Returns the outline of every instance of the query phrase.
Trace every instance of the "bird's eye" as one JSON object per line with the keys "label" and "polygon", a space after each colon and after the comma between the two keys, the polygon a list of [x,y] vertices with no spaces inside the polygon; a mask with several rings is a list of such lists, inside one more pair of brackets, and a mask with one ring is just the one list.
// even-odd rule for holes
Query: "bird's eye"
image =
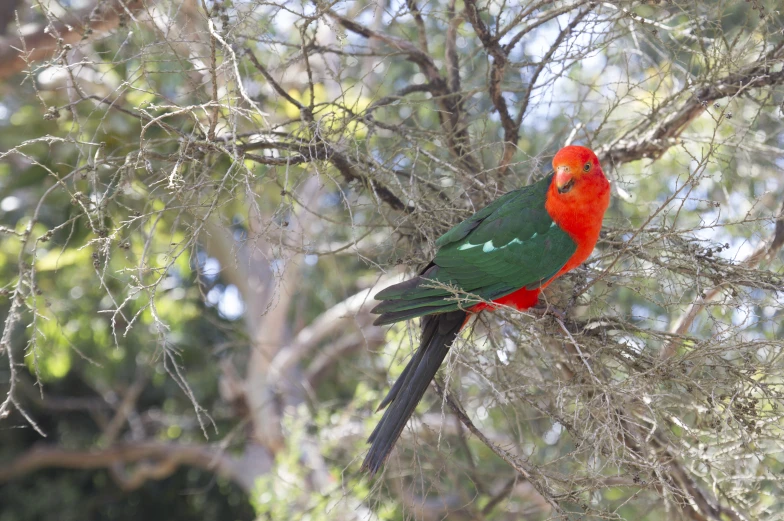
{"label": "bird's eye", "polygon": [[591,167],[591,163],[589,162],[584,165],[583,170],[586,172],[590,171]]}

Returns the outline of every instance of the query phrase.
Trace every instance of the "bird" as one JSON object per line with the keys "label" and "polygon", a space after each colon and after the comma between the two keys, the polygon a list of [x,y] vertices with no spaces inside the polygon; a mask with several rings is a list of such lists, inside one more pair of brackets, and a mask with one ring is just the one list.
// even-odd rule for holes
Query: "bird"
{"label": "bird", "polygon": [[436,241],[437,253],[431,262],[415,277],[381,290],[374,298],[381,302],[370,311],[377,315],[374,325],[384,325],[420,317],[422,333],[418,348],[377,409],[386,411],[368,439],[370,446],[361,468],[372,476],[384,465],[401,433],[460,332],[471,317],[482,310],[510,306],[521,311],[536,305],[541,291],[555,279],[582,264],[592,252],[599,237],[604,215],[609,205],[611,188],[597,157],[591,149],[571,144],[560,149],[552,159],[553,171],[542,180],[509,192],[450,229]]}

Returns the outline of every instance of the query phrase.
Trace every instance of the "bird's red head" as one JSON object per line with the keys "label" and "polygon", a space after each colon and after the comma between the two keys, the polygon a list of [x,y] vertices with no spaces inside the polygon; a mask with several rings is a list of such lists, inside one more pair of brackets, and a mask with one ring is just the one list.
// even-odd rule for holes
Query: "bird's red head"
{"label": "bird's red head", "polygon": [[549,187],[545,206],[550,216],[559,227],[570,235],[577,245],[577,250],[573,256],[561,270],[559,274],[572,269],[587,259],[597,242],[601,228],[603,216],[609,205],[610,199],[610,185],[602,170],[597,157],[590,149],[579,146],[568,146],[561,149],[553,158],[554,178]]}
{"label": "bird's red head", "polygon": [[596,155],[590,149],[580,146],[566,146],[558,151],[553,159],[552,165],[555,172],[554,182],[559,194],[566,194],[586,183],[591,184],[602,181],[607,182]]}
{"label": "bird's red head", "polygon": [[590,149],[580,146],[568,146],[561,149],[553,158],[554,177],[548,192],[546,207],[552,218],[573,237],[591,238],[583,242],[591,245],[585,254],[587,256],[598,238],[603,216],[609,205],[610,197],[610,185],[602,170],[597,157]]}

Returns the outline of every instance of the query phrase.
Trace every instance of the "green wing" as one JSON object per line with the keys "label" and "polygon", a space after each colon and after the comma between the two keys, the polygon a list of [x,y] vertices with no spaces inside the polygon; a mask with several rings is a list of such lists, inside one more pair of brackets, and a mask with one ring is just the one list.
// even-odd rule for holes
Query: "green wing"
{"label": "green wing", "polygon": [[473,294],[485,300],[494,300],[524,287],[534,288],[554,276],[575,252],[578,246],[551,218],[545,208],[546,193],[552,179],[552,175],[536,183],[508,193],[445,233],[436,243],[440,248],[435,258],[420,276],[390,287],[377,294],[375,298],[382,301],[372,312],[381,314],[375,323],[385,324],[433,313],[440,313],[468,307],[480,301],[465,294]]}

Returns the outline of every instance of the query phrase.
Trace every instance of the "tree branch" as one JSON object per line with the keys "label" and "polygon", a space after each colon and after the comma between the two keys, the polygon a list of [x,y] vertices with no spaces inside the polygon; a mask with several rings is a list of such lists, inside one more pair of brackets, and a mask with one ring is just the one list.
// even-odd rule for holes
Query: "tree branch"
{"label": "tree branch", "polygon": [[291,344],[279,351],[271,363],[270,374],[285,375],[324,339],[329,336],[341,331],[345,332],[347,326],[353,322],[376,328],[370,324],[371,320],[370,310],[376,304],[371,295],[403,279],[399,275],[384,279],[372,287],[361,291],[327,310],[317,317],[313,322],[298,333]]}
{"label": "tree branch", "polygon": [[[465,5],[466,16],[483,45],[487,53],[493,58],[488,89],[491,99],[500,117],[504,134],[504,153],[499,165],[499,173],[503,176],[507,171],[512,158],[517,148],[521,123],[529,104],[532,91],[544,67],[550,63],[553,55],[567,37],[593,8],[588,8],[577,15],[573,21],[562,30],[537,68],[532,75],[523,97],[522,104],[516,119],[512,118],[502,91],[501,86],[508,61],[508,55],[514,47],[516,40],[505,46],[500,45],[499,36],[493,36],[481,17],[475,0],[466,0]],[[563,14],[577,8],[579,4],[568,6],[558,10],[558,14]],[[526,28],[525,32],[529,31],[533,28]]]}
{"label": "tree branch", "polygon": [[115,28],[123,17],[137,13],[154,0],[110,0],[68,13],[51,24],[35,24],[22,27],[21,33],[14,37],[0,37],[0,80],[22,71],[32,63],[50,58],[65,51],[64,45],[71,45],[79,42],[90,33],[105,32]]}
{"label": "tree branch", "polygon": [[[771,72],[771,66],[784,61],[784,41],[757,61],[737,72],[728,74],[710,84],[694,90],[695,94],[678,107],[671,107],[668,113],[663,113],[665,107],[658,106],[640,127],[633,129],[611,143],[602,147],[597,151],[600,161],[617,165],[645,158],[658,159],[675,143],[688,125],[706,110],[710,103],[725,98],[735,97],[754,88],[770,87],[784,84],[784,71]],[[674,105],[678,97],[669,100],[669,105]]]}
{"label": "tree branch", "polygon": [[41,445],[31,449],[4,465],[0,466],[0,483],[5,483],[39,470],[52,467],[83,470],[105,468],[119,464],[132,464],[145,463],[137,475],[129,474],[125,486],[135,489],[149,479],[162,479],[169,475],[181,465],[191,466],[214,472],[221,476],[231,480],[250,493],[255,483],[242,470],[240,459],[231,456],[221,447],[205,445],[189,445],[174,443],[146,441],[148,442],[117,444],[105,449],[93,450],[69,450],[58,447]]}
{"label": "tree branch", "polygon": [[475,0],[466,0],[465,5],[466,16],[489,55],[493,57],[493,61],[488,88],[491,99],[500,117],[504,133],[504,154],[500,164],[500,172],[502,176],[506,171],[519,139],[519,125],[515,125],[514,120],[511,116],[501,89],[501,85],[508,60],[508,52],[503,49],[497,40],[493,37],[481,18]]}
{"label": "tree branch", "polygon": [[536,478],[538,474],[536,469],[516,456],[510,453],[492,441],[480,430],[476,426],[466,414],[463,409],[451,395],[443,389],[438,381],[434,378],[433,383],[439,397],[447,404],[463,425],[494,453],[503,460],[522,476],[531,483],[536,490],[547,502],[555,511],[561,515],[565,515],[564,511],[552,495]]}
{"label": "tree branch", "polygon": [[101,440],[103,444],[111,444],[116,441],[124,425],[133,411],[140,396],[146,386],[148,379],[147,373],[140,369],[137,369],[137,376],[132,384],[126,391],[113,417],[104,430]]}
{"label": "tree branch", "polygon": [[437,102],[441,109],[439,116],[442,127],[445,131],[450,151],[466,170],[475,176],[481,171],[481,164],[472,156],[467,125],[460,110],[460,96],[451,90],[447,81],[441,76],[432,57],[423,50],[406,40],[375,31],[361,25],[354,21],[341,16],[332,11],[326,13],[347,29],[366,38],[380,41],[404,53],[409,61],[416,64],[427,79],[430,84]]}
{"label": "tree branch", "polygon": [[[357,172],[351,161],[320,135],[316,128],[314,128],[316,146],[305,146],[301,148],[316,152],[314,155],[306,155],[302,152],[303,156],[315,158],[325,158],[336,168],[347,182],[354,180],[362,181],[377,198],[386,203],[394,209],[401,211],[408,211],[409,207],[402,202],[392,191],[371,178]],[[313,115],[309,108],[305,106],[295,99],[282,87],[259,61],[251,50],[246,48],[245,53],[251,61],[254,66],[265,78],[269,82],[273,89],[287,101],[298,108],[303,119],[309,123],[313,123]]]}
{"label": "tree branch", "polygon": [[419,46],[424,53],[428,53],[427,32],[425,24],[420,11],[415,0],[406,0],[406,4],[415,21],[417,27]]}
{"label": "tree branch", "polygon": [[[775,223],[774,233],[771,239],[757,249],[746,259],[740,263],[744,268],[755,268],[765,259],[772,259],[784,245],[784,202]],[[708,291],[702,296],[698,296],[685,313],[680,316],[672,325],[671,332],[679,337],[686,334],[701,311],[720,294],[726,284],[718,284]],[[663,347],[660,355],[663,360],[674,356],[682,340],[673,339]]]}
{"label": "tree branch", "polygon": [[[572,32],[581,21],[591,12],[592,8],[590,7],[578,13],[576,17],[562,30],[533,73],[523,95],[522,105],[518,114],[515,124],[518,131],[529,105],[532,92],[540,76],[544,69],[551,61],[552,57],[563,42]],[[504,158],[506,159],[507,153],[505,152]],[[510,154],[509,159],[512,159]],[[514,149],[510,152],[513,153]]]}

